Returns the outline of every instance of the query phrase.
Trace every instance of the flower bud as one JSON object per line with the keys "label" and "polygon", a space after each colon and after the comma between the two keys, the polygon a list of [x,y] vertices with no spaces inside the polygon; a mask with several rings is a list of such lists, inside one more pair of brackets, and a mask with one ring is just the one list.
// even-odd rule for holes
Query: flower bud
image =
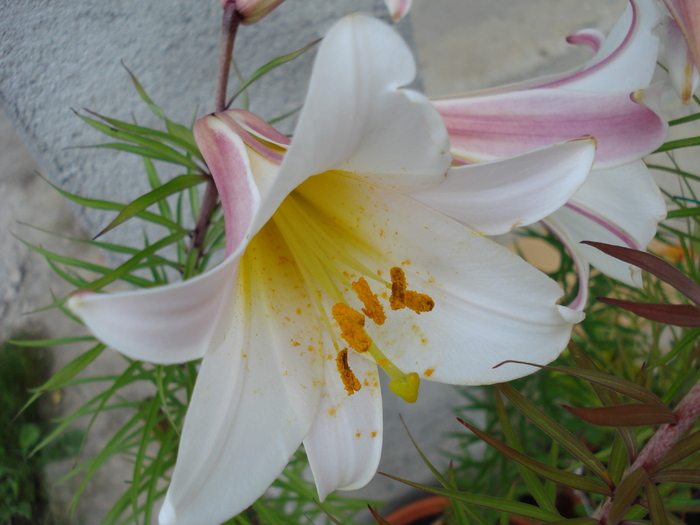
{"label": "flower bud", "polygon": [[221,0],[222,8],[231,3],[235,4],[236,9],[240,16],[242,24],[252,24],[258,21],[264,17],[285,0]]}
{"label": "flower bud", "polygon": [[385,0],[388,9],[394,22],[400,21],[409,11],[411,7],[412,0]]}

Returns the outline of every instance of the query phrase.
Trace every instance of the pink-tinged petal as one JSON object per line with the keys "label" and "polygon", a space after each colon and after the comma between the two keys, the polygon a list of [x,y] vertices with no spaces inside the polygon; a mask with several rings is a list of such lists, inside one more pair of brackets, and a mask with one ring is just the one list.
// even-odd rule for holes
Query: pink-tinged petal
{"label": "pink-tinged petal", "polygon": [[567,250],[573,261],[578,278],[578,289],[577,294],[573,301],[567,306],[573,310],[578,311],[583,311],[586,307],[589,294],[588,282],[590,273],[590,266],[588,262],[579,251],[580,240],[571,238],[568,231],[565,226],[559,224],[555,215],[551,215],[541,222],[562,244]]}
{"label": "pink-tinged petal", "polygon": [[412,4],[412,0],[385,0],[386,5],[389,11],[394,22],[398,22],[407,15],[410,9]]}
{"label": "pink-tinged petal", "polygon": [[700,63],[700,4],[695,0],[664,0],[664,2],[682,31],[696,65]]}
{"label": "pink-tinged petal", "polygon": [[[563,232],[572,244],[585,240],[601,242],[643,250],[654,237],[658,223],[666,217],[664,199],[642,160],[610,169],[593,171],[586,182],[567,205],[547,218],[547,223],[555,224],[558,231]],[[641,275],[637,268],[612,258],[589,246],[579,245],[576,250],[597,269],[610,276],[631,285],[641,286]]]}
{"label": "pink-tinged petal", "polygon": [[317,412],[323,388],[323,351],[317,314],[304,290],[302,278],[274,225],[270,224],[257,235],[242,258],[235,296],[223,307],[224,313],[202,363],[185,421],[175,468],[161,516],[161,525],[218,525],[242,511],[263,494],[285,466],[306,435]]}
{"label": "pink-tinged petal", "polygon": [[442,184],[428,190],[410,195],[415,199],[485,235],[496,235],[505,233],[519,226],[526,226],[542,219],[565,204],[585,181],[591,169],[596,150],[595,140],[588,138],[560,144],[501,160],[451,168]]}
{"label": "pink-tinged petal", "polygon": [[248,111],[240,109],[234,109],[226,112],[228,114],[249,133],[263,140],[279,146],[285,149],[290,145],[291,141],[288,137],[282,134],[260,117]]}
{"label": "pink-tinged petal", "polygon": [[229,294],[234,282],[238,265],[238,258],[234,255],[212,271],[187,281],[167,286],[115,294],[77,293],[66,304],[73,313],[80,317],[95,336],[104,343],[131,358],[159,364],[169,364],[185,362],[203,357],[220,314],[221,307]]}
{"label": "pink-tinged petal", "polygon": [[592,50],[595,54],[599,51],[605,40],[605,37],[603,33],[594,29],[585,29],[571,35],[566,38],[567,43],[574,45],[578,45],[585,46]]}
{"label": "pink-tinged petal", "polygon": [[575,139],[588,135],[595,137],[598,144],[596,168],[629,162],[652,152],[664,142],[667,124],[651,110],[631,100],[629,94],[621,92],[611,94],[575,92],[558,89],[538,89],[492,95],[445,98],[433,101],[449,130],[453,156],[473,162],[477,162],[513,156],[554,143]]}
{"label": "pink-tinged petal", "polygon": [[[524,366],[492,368],[503,360],[523,358],[543,364],[556,358],[568,342],[573,324],[583,318],[582,314],[555,304],[563,293],[556,283],[511,252],[485,237],[406,196],[382,190],[367,191],[365,185],[348,177],[328,174],[309,181],[297,190],[313,207],[317,224],[323,224],[328,235],[368,268],[387,281],[390,268],[400,266],[405,272],[409,290],[427,294],[435,301],[434,310],[419,315],[408,309],[391,310],[387,307],[386,321],[382,326],[367,321],[365,328],[378,347],[404,372],[416,372],[423,378],[453,384],[484,384],[508,380],[533,372]],[[372,290],[387,300],[387,285],[371,280]],[[358,310],[363,306],[351,296],[347,302]],[[348,267],[349,280],[356,280],[356,271]],[[342,195],[341,199],[326,199],[329,194]]]}
{"label": "pink-tinged petal", "polygon": [[209,115],[200,119],[195,123],[193,131],[197,144],[205,159],[215,181],[224,212],[226,227],[226,245],[227,255],[234,251],[252,236],[251,227],[253,216],[257,213],[260,202],[260,195],[251,171],[246,147],[240,136],[216,115]]}
{"label": "pink-tinged petal", "polygon": [[666,17],[663,26],[665,37],[665,44],[666,64],[672,85],[678,96],[684,104],[689,104],[692,96],[698,85],[700,78],[691,53],[686,40],[680,28],[673,18]]}
{"label": "pink-tinged petal", "polygon": [[558,80],[542,83],[540,87],[560,87],[564,89],[606,93],[623,91],[628,93],[649,86],[656,66],[656,59],[658,55],[659,39],[651,32],[659,23],[659,12],[653,0],[630,0],[629,5],[596,54],[581,70]]}
{"label": "pink-tinged petal", "polygon": [[336,367],[335,354],[326,356],[325,363],[326,384],[320,407],[304,443],[320,500],[324,500],[328,494],[336,490],[351,490],[361,488],[369,482],[376,472],[381,453],[383,432],[382,403],[377,366],[350,349],[347,356],[350,368],[362,385],[360,390],[351,395],[347,394]]}
{"label": "pink-tinged petal", "polygon": [[237,135],[245,144],[249,148],[273,162],[277,164],[281,164],[283,157],[282,153],[266,145],[246,130],[238,121],[235,117],[236,113],[233,111],[226,111],[214,114],[214,117],[219,118],[225,125],[229,127],[231,132]]}
{"label": "pink-tinged petal", "polygon": [[258,223],[263,225],[289,192],[311,176],[332,170],[342,170],[377,185],[404,192],[415,191],[440,183],[450,163],[448,136],[440,117],[422,94],[399,88],[412,82],[416,70],[412,55],[400,36],[388,25],[364,15],[352,15],[341,20],[329,31],[319,49],[304,107],[301,113],[292,144],[284,159],[278,176],[264,200]]}

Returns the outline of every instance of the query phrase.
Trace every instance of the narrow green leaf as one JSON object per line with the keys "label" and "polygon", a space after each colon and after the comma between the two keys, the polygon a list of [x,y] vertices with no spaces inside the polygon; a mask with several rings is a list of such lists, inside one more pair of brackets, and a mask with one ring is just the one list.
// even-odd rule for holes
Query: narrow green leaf
{"label": "narrow green leaf", "polygon": [[[113,271],[112,269],[88,262],[54,253],[31,244],[21,239],[19,239],[23,244],[38,253],[51,260],[97,273],[104,274],[108,274]],[[143,288],[153,286],[152,282],[142,278],[128,274],[124,274],[121,278],[125,281]]]}
{"label": "narrow green leaf", "polygon": [[480,495],[475,495],[448,489],[443,489],[410,481],[381,472],[382,475],[416,488],[452,499],[481,507],[489,508],[498,511],[546,522],[559,521],[560,515],[541,509],[536,506],[506,499]]}
{"label": "narrow green leaf", "polygon": [[684,117],[668,121],[669,126],[674,126],[694,121],[700,119],[700,113],[697,113]]}
{"label": "narrow green leaf", "polygon": [[[548,460],[548,464],[555,469],[558,463],[559,451],[559,445],[557,441],[552,441]],[[546,480],[544,486],[545,490],[552,501],[556,501],[556,483],[550,480]]]}
{"label": "narrow green leaf", "polygon": [[619,433],[616,433],[614,439],[608,464],[608,470],[613,481],[616,485],[619,484],[626,469],[629,464],[628,461],[628,456],[623,438]]}
{"label": "narrow green leaf", "polygon": [[691,137],[682,139],[670,141],[665,143],[661,146],[655,151],[652,153],[657,153],[667,151],[693,146],[700,145],[700,137]]}
{"label": "narrow green leaf", "polygon": [[148,95],[137,78],[126,66],[122,60],[122,65],[129,75],[135,88],[141,97],[146,103],[154,114],[164,120],[168,120],[163,112],[152,100]]}
{"label": "narrow green leaf", "polygon": [[656,469],[657,472],[661,471],[679,462],[700,450],[700,431],[696,431],[677,442],[659,463]]}
{"label": "narrow green leaf", "polygon": [[[104,116],[93,111],[87,110],[90,113],[105,121],[110,125],[136,135],[140,135],[151,136],[181,148],[193,155],[203,160],[201,153],[197,147],[193,138],[189,139],[192,135],[188,129],[189,135],[188,139],[183,138],[182,130],[178,130],[177,134],[170,132],[165,132],[158,130],[133,124]],[[180,127],[186,130],[184,126]]]}
{"label": "narrow green leaf", "polygon": [[148,147],[120,142],[114,142],[112,143],[105,143],[77,146],[76,149],[94,149],[101,148],[127,152],[144,157],[147,157],[182,166],[193,169],[199,172],[204,171],[194,161],[173,149],[161,144],[155,145]]}
{"label": "narrow green leaf", "polygon": [[172,194],[179,192],[191,187],[209,181],[208,177],[200,175],[182,175],[176,177],[159,187],[143,195],[124,207],[124,209],[95,237],[98,237],[120,224],[144,211],[150,206],[158,202],[163,201]]}
{"label": "narrow green leaf", "polygon": [[[392,525],[391,523],[386,520],[380,515],[378,513],[371,505],[368,505],[368,508],[378,525]],[[334,523],[338,525],[342,525],[341,523],[329,516]]]}
{"label": "narrow green leaf", "polygon": [[[571,341],[567,347],[571,356],[580,368],[597,372],[601,372],[595,363],[578,345]],[[619,427],[617,431],[623,441],[628,454],[628,460],[630,464],[634,461],[637,451],[637,446],[635,434],[630,428]],[[621,400],[617,393],[613,392],[594,383],[590,384],[603,405],[608,406],[621,404]]]}
{"label": "narrow green leaf", "polygon": [[672,424],[676,423],[676,416],[667,408],[653,404],[637,403],[613,406],[589,408],[580,408],[563,405],[564,408],[586,422],[599,426],[620,427],[634,427],[651,425]]}
{"label": "narrow green leaf", "polygon": [[583,443],[567,430],[537,407],[509,384],[502,383],[496,387],[507,397],[514,407],[549,436],[565,448],[577,459],[603,480],[607,484],[612,487],[612,479],[602,463]]}
{"label": "narrow green leaf", "polygon": [[509,360],[501,363],[496,367],[511,363],[522,364],[563,373],[574,376],[599,385],[641,402],[654,404],[665,407],[663,401],[651,391],[632,382],[602,372],[598,372],[591,370],[579,369],[565,366],[557,367],[544,366],[522,361]]}
{"label": "narrow green leaf", "polygon": [[633,502],[640,494],[640,491],[650,477],[644,468],[639,468],[626,476],[618,487],[615,492],[607,522],[610,523],[617,523]]}
{"label": "narrow green leaf", "polygon": [[298,57],[317,44],[322,39],[318,39],[291,53],[276,58],[256,70],[247,81],[243,83],[227,103],[226,107],[228,108],[238,96],[252,84],[266,74],[278,67]]}
{"label": "narrow green leaf", "polygon": [[690,207],[686,208],[683,208],[675,210],[671,210],[667,212],[667,219],[683,218],[696,217],[700,215],[700,207]]}
{"label": "narrow green leaf", "polygon": [[666,512],[663,501],[656,485],[650,481],[645,484],[647,499],[651,520],[653,525],[668,525],[668,522],[666,518]]}
{"label": "narrow green leaf", "polygon": [[298,106],[292,110],[281,115],[277,117],[271,119],[267,122],[271,125],[284,120],[290,117],[301,110],[302,106]]}
{"label": "narrow green leaf", "polygon": [[[62,195],[72,201],[84,206],[92,209],[121,211],[126,205],[110,201],[81,197],[72,194],[55,185],[46,179],[43,179]],[[179,231],[185,231],[185,229],[179,224],[153,213],[144,211],[137,216],[143,220],[164,226],[174,232]]]}
{"label": "narrow green leaf", "polygon": [[[556,509],[554,500],[550,498],[534,472],[525,465],[518,462],[517,469],[529,491],[539,506],[544,509],[554,513],[559,513]],[[515,450],[524,455],[524,451],[516,433],[513,429],[509,419],[498,388],[494,390],[495,405],[498,417],[508,444]],[[509,387],[511,385],[503,384],[501,386]]]}
{"label": "narrow green leaf", "polygon": [[694,469],[672,469],[653,474],[652,479],[655,483],[684,483],[700,485],[700,470]]}
{"label": "narrow green leaf", "polygon": [[134,513],[137,516],[139,507],[138,501],[140,493],[140,486],[144,468],[144,461],[147,447],[150,443],[153,430],[159,418],[160,401],[156,398],[152,398],[144,407],[145,420],[140,440],[139,447],[134,462],[131,484],[131,496]]}
{"label": "narrow green leaf", "polygon": [[480,438],[485,441],[501,453],[513,460],[523,465],[544,478],[549,479],[561,485],[586,492],[590,492],[607,496],[613,495],[610,487],[598,481],[554,468],[548,465],[533,459],[521,453],[481,431],[472,425],[459,418],[458,421],[468,428]]}

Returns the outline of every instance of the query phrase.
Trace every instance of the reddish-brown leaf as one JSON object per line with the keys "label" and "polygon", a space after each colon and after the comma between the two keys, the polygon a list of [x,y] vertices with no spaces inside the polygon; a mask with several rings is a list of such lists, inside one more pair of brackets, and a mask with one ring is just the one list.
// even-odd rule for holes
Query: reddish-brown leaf
{"label": "reddish-brown leaf", "polygon": [[700,309],[691,305],[663,304],[653,303],[640,303],[603,297],[596,297],[598,301],[627,310],[641,317],[666,324],[682,327],[690,327],[695,328],[700,327]]}
{"label": "reddish-brown leaf", "polygon": [[572,407],[564,405],[564,408],[585,421],[595,425],[614,427],[632,427],[672,423],[676,423],[676,419],[674,415],[668,408],[653,404],[639,403],[641,404],[628,404],[604,407],[590,408],[582,408]]}

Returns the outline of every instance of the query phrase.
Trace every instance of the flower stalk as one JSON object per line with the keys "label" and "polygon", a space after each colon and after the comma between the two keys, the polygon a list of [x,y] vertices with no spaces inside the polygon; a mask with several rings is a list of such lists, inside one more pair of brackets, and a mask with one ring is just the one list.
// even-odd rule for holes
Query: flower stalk
{"label": "flower stalk", "polygon": [[[220,112],[226,108],[226,95],[232,55],[235,38],[241,18],[234,2],[229,0],[223,4],[222,27],[218,70],[215,95],[215,111]],[[210,179],[207,185],[193,234],[191,246],[191,250],[201,250],[212,215],[218,204],[218,192],[214,180]]]}
{"label": "flower stalk", "polygon": [[[673,412],[677,422],[661,425],[630,467],[626,471],[619,485],[618,489],[634,476],[639,477],[642,470],[643,477],[647,479],[653,475],[656,469],[672,448],[687,431],[691,428],[695,421],[700,415],[700,382],[697,382]],[[620,522],[633,503],[621,512],[618,511],[610,515],[615,505],[615,494],[611,499],[602,506],[595,517],[604,525],[615,525]]]}

